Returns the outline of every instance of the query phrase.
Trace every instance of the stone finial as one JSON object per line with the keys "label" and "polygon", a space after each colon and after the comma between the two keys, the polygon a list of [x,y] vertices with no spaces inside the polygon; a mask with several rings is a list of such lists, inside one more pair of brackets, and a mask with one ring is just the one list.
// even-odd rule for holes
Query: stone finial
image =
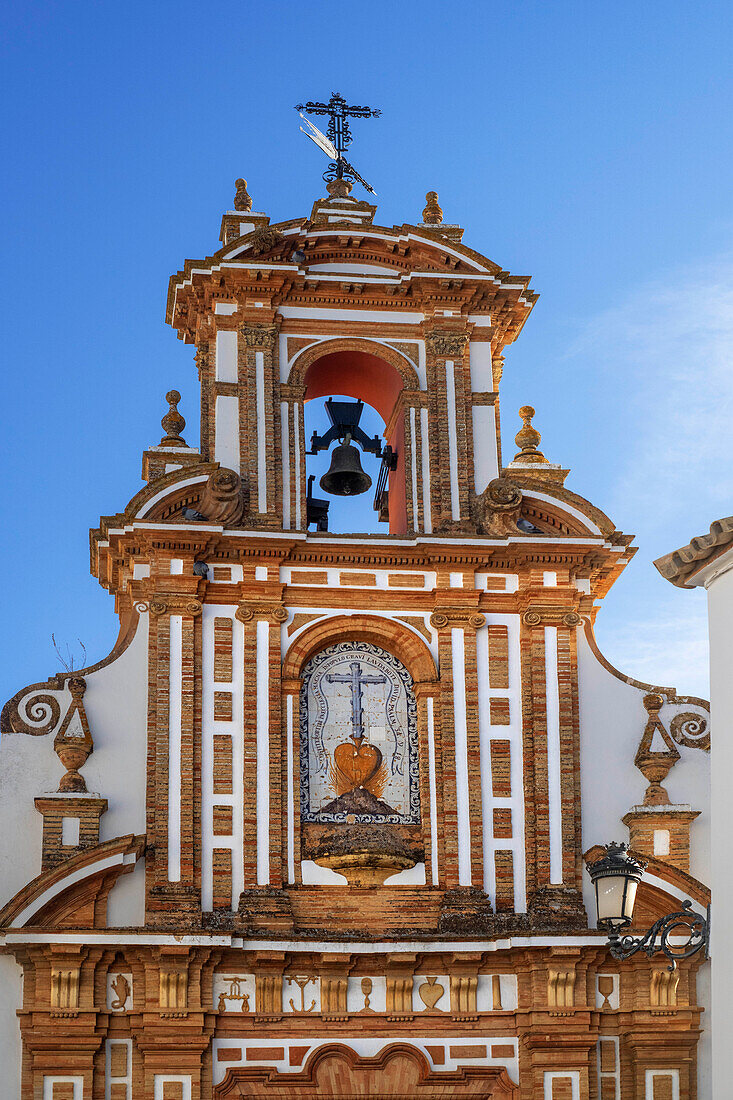
{"label": "stone finial", "polygon": [[344,198],[348,196],[352,189],[352,184],[348,180],[341,178],[337,178],[328,182],[326,188],[331,198]]}
{"label": "stone finial", "polygon": [[235,182],[236,192],[234,200],[234,210],[247,212],[251,210],[252,206],[252,200],[247,190],[247,181],[242,178],[238,178]]}
{"label": "stone finial", "polygon": [[72,700],[54,742],[54,749],[66,771],[59,784],[59,793],[75,793],[87,791],[86,783],[79,771],[93,750],[93,743],[82,699],[86,689],[86,680],[80,676],[72,676],[66,681]]}
{"label": "stone finial", "polygon": [[669,805],[670,799],[666,790],[661,784],[673,766],[680,758],[680,753],[659,717],[659,712],[664,703],[664,696],[658,693],[648,693],[643,698],[643,704],[649,716],[634,761],[635,765],[642,773],[649,783],[644,799],[644,806]]}
{"label": "stone finial", "polygon": [[177,408],[178,403],[181,399],[180,392],[171,389],[166,395],[166,400],[169,404],[169,409],[160,422],[167,435],[161,440],[161,446],[186,447],[185,441],[180,434],[185,427],[186,421]]}
{"label": "stone finial", "polygon": [[435,191],[430,191],[426,193],[426,205],[422,213],[423,221],[424,224],[440,224],[443,220],[443,212],[438,201],[438,193]]}
{"label": "stone finial", "polygon": [[542,452],[537,449],[541,439],[541,434],[532,426],[531,422],[536,410],[531,406],[527,405],[519,408],[519,414],[523,421],[523,426],[515,437],[515,442],[520,450],[515,456],[513,461],[523,463],[544,463],[548,461]]}

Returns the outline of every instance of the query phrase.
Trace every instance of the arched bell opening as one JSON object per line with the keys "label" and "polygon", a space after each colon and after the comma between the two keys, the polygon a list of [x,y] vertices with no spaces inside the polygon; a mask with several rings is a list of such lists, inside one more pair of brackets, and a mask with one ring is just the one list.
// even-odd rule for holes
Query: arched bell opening
{"label": "arched bell opening", "polygon": [[[396,457],[393,461],[394,469],[385,470],[387,497],[380,511],[382,523],[388,518],[390,534],[405,534],[408,530],[404,418],[399,401],[405,381],[394,365],[366,351],[341,350],[324,354],[309,365],[304,375],[306,408],[306,437],[309,442],[313,429],[320,433],[329,425],[324,413],[313,408],[313,401],[318,398],[348,398],[365,402],[359,425],[368,437],[378,432]],[[382,462],[357,446],[361,466],[372,479],[373,485],[359,500],[358,510],[350,507],[346,524],[351,529],[379,531],[379,517],[373,508]],[[312,495],[322,499],[329,499],[319,485],[319,477],[312,483]],[[311,457],[307,465],[307,476],[318,471],[319,476],[323,462],[316,464]],[[368,526],[355,527],[353,517],[365,522],[368,507],[370,511]],[[344,514],[337,505],[331,504],[329,515]],[[342,522],[330,525],[332,531],[343,526]]]}

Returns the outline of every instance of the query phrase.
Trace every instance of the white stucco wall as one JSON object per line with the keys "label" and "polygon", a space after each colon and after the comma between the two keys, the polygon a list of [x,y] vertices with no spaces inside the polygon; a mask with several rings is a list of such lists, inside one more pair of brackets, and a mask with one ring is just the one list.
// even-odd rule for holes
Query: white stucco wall
{"label": "white stucco wall", "polygon": [[[89,791],[108,799],[108,809],[101,819],[101,842],[121,835],[145,832],[146,747],[147,741],[147,616],[142,616],[135,637],[126,650],[111,664],[87,676],[84,703],[95,748],[82,770]],[[53,748],[54,732],[46,735],[4,734],[0,742],[0,835],[4,839],[0,851],[0,907],[40,873],[42,820],[33,803],[38,794],[56,791],[64,769]],[[62,718],[71,698],[66,691],[58,695]]]}
{"label": "white stucco wall", "polygon": [[[583,849],[612,840],[628,841],[628,832],[621,819],[633,805],[642,803],[647,783],[633,762],[648,717],[642,703],[645,690],[633,687],[615,676],[598,661],[583,633],[578,631],[578,645]],[[681,757],[663,783],[673,803],[685,803],[702,813],[691,826],[690,873],[708,885],[714,880],[716,908],[721,879],[711,869],[711,795],[710,791],[711,755],[701,750],[679,746]],[[702,1100],[726,1096],[730,1076],[726,1080],[726,1088],[711,1092],[712,1059],[711,1050],[711,1023],[716,1009],[710,995],[710,964],[703,964],[698,973],[697,986],[698,1002],[704,1010],[701,1020],[702,1035],[698,1045],[698,1098]],[[591,924],[595,925],[595,901],[589,878],[584,874],[584,900]],[[689,704],[662,707],[660,717],[668,730],[670,720],[676,713],[696,709]],[[725,739],[713,713],[711,719],[712,746]],[[728,775],[733,768],[733,747],[726,745]],[[733,636],[729,635],[728,678],[733,654]],[[733,587],[732,583],[728,623],[733,622]],[[733,685],[728,682],[729,708],[733,705]],[[728,819],[732,823],[730,793],[728,799]],[[733,978],[733,962],[729,962],[729,977]],[[681,693],[686,685],[677,685]]]}
{"label": "white stucco wall", "polygon": [[711,711],[714,728],[711,747],[712,782],[712,881],[714,885],[711,928],[712,987],[711,992],[713,1091],[707,1095],[723,1097],[728,1094],[733,1076],[733,1045],[730,1041],[733,1012],[730,1001],[730,991],[733,986],[733,955],[730,950],[730,931],[733,926],[733,881],[730,837],[733,830],[733,800],[731,786],[733,765],[733,548],[698,578],[707,587],[710,648]]}
{"label": "white stucco wall", "polygon": [[22,969],[11,956],[0,956],[0,1069],[2,1073],[2,1084],[0,1088],[1,1094],[9,1099],[20,1095],[20,1087],[22,1044],[16,1011],[21,1008],[22,996]]}
{"label": "white stucco wall", "polygon": [[[578,631],[578,646],[583,849],[612,840],[628,840],[628,832],[620,819],[635,805],[641,804],[648,783],[633,763],[647,720],[647,713],[642,703],[646,690],[635,687],[618,678],[597,660],[583,632]],[[672,803],[687,804],[702,813],[691,826],[690,873],[708,885],[711,880],[710,847],[710,755],[699,749],[678,746],[681,757],[664,782]],[[660,710],[660,718],[668,730],[670,719],[677,713],[696,709],[690,704],[666,705]],[[584,895],[589,914],[594,914],[595,905],[589,879],[585,876]]]}

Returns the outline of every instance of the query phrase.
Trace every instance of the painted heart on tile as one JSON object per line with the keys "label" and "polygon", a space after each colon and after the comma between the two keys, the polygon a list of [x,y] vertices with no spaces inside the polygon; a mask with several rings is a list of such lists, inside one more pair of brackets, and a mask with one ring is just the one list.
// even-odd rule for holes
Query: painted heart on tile
{"label": "painted heart on tile", "polygon": [[343,790],[349,791],[361,786],[366,786],[378,771],[382,763],[382,753],[378,748],[363,740],[359,742],[352,741],[338,745],[334,751],[334,762],[337,770],[348,784]]}

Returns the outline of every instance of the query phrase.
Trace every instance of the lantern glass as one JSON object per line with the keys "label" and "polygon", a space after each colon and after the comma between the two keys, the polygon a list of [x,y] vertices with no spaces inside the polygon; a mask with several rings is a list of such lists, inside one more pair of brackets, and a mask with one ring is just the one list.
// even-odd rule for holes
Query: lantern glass
{"label": "lantern glass", "polygon": [[620,926],[631,922],[634,906],[638,882],[634,877],[620,874],[600,877],[596,881],[596,890],[598,917],[598,921]]}
{"label": "lantern glass", "polygon": [[635,856],[629,854],[626,845],[613,842],[604,846],[606,850],[604,855],[589,865],[588,871],[595,888],[598,920],[599,924],[611,928],[617,928],[630,923],[632,919],[638,884],[647,864]]}

